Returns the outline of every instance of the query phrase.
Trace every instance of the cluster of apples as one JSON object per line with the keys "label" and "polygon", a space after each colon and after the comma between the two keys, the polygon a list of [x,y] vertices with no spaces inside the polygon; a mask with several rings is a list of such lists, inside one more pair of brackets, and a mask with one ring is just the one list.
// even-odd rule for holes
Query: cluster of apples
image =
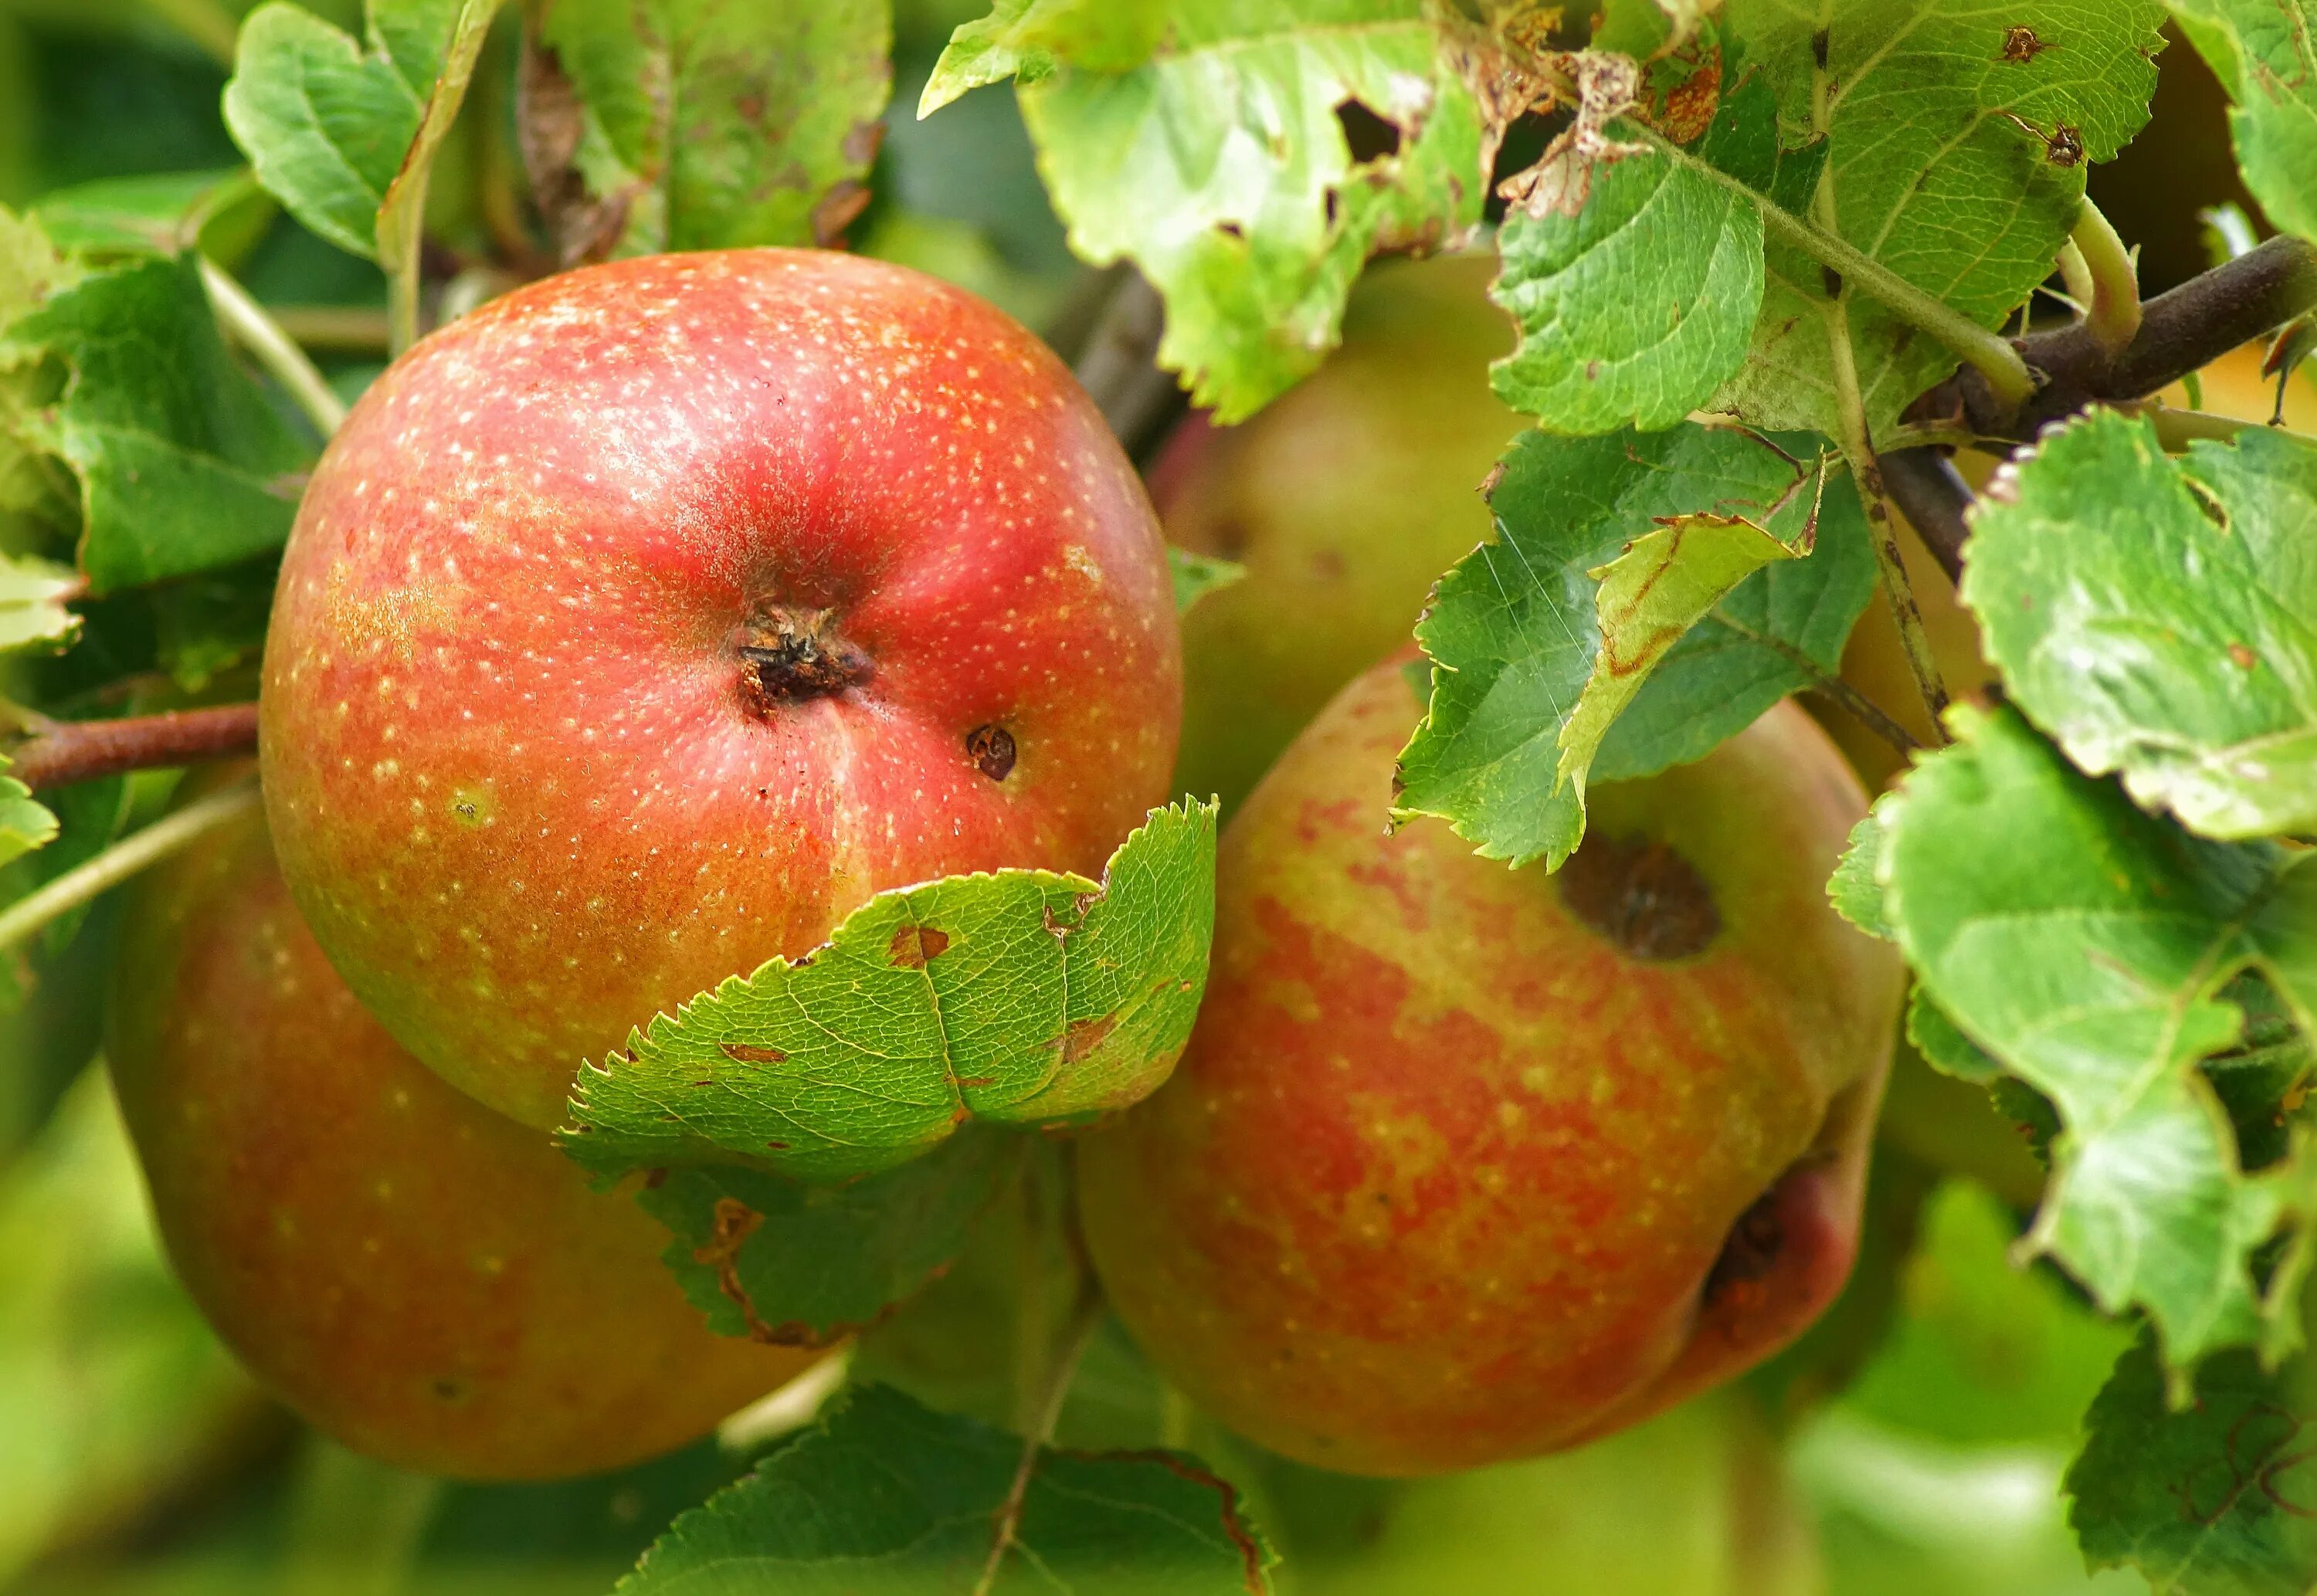
{"label": "cluster of apples", "polygon": [[[512,294],[428,338],[372,386],[314,473],[284,561],[264,666],[261,757],[266,816],[151,872],[124,942],[112,1058],[169,1250],[192,1294],[258,1375],[322,1428],[389,1460],[460,1476],[536,1476],[609,1467],[681,1442],[822,1354],[713,1336],[658,1259],[668,1241],[621,1190],[599,1190],[550,1143],[579,1060],[611,1054],[638,1022],[774,955],[802,956],[875,892],[944,875],[1021,865],[1090,872],[1175,788],[1186,665],[1158,515],[1101,416],[1038,340],[972,297],[907,271],[836,254],[765,250],[633,260],[558,276]],[[1169,1084],[1077,1146],[1085,1236],[1109,1300],[1160,1371],[1230,1427],[1295,1458],[1353,1473],[1423,1474],[1548,1451],[1616,1429],[1766,1356],[1821,1309],[1847,1274],[1900,978],[1887,951],[1835,917],[1821,889],[1864,794],[1825,736],[1789,706],[1696,764],[1595,794],[1592,838],[1558,875],[1481,860],[1438,823],[1385,829],[1394,758],[1422,709],[1399,654],[1427,581],[1488,531],[1472,485],[1516,425],[1477,377],[1502,332],[1472,262],[1381,272],[1329,369],[1237,432],[1191,426],[1153,473],[1176,537],[1246,561],[1250,578],[1192,612],[1183,785],[1227,795],[1212,979],[1194,1036]]]}

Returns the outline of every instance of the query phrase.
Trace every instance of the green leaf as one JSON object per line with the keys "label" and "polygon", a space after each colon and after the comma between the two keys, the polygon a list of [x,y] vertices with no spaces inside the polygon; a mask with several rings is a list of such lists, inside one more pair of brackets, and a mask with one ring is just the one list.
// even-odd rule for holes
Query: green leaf
{"label": "green leaf", "polygon": [[42,303],[52,293],[67,286],[79,274],[35,217],[20,217],[0,205],[0,330],[4,330],[16,318]]}
{"label": "green leaf", "polygon": [[31,789],[21,781],[4,774],[8,762],[0,757],[0,866],[48,845],[58,834],[59,824],[57,816],[31,798]]}
{"label": "green leaf", "polygon": [[174,254],[195,247],[211,224],[228,214],[248,210],[260,221],[274,214],[251,171],[237,170],[151,174],[101,180],[42,195],[33,209],[35,217],[59,247],[87,256],[154,253]]}
{"label": "green leaf", "polygon": [[[1740,192],[1662,153],[1644,148],[1595,169],[1588,199],[1575,215],[1515,210],[1498,233],[1503,272],[1491,293],[1521,326],[1521,345],[1492,368],[1494,388],[1506,402],[1555,432],[1600,432],[1628,425],[1649,431],[1673,425],[1706,401],[1743,361],[1763,293],[1763,224],[1759,210]],[[1750,78],[1729,96],[1698,144],[1697,158],[1769,187],[1777,165],[1776,100],[1765,82]]]}
{"label": "green leaf", "polygon": [[1702,755],[1819,671],[1829,673],[1874,580],[1863,518],[1847,478],[1828,482],[1814,441],[1690,425],[1661,432],[1561,439],[1536,432],[1516,440],[1490,495],[1497,535],[1444,575],[1416,635],[1434,663],[1429,712],[1402,754],[1397,816],[1441,816],[1488,856],[1520,863],[1543,856],[1554,869],[1583,835],[1582,748],[1596,734],[1587,694],[1609,706],[1615,693],[1589,687],[1621,657],[1602,646],[1602,604],[1594,573],[1633,548],[1635,575],[1670,548],[1718,522],[1753,529],[1743,537],[1815,552],[1747,575],[1668,653],[1648,627],[1676,622],[1730,571],[1695,585],[1677,613],[1631,612],[1612,595],[1612,638],[1636,665],[1662,659],[1601,745],[1592,780],[1627,779]]}
{"label": "green leaf", "polygon": [[2046,434],[2038,449],[1999,475],[1974,514],[1971,555],[1962,588],[2014,700],[2091,774],[2120,771],[2133,798],[2209,836],[2243,838],[2317,828],[2317,570],[2305,558],[2311,526],[2317,526],[2317,448],[2263,429],[2249,429],[2235,444],[2199,441],[2181,462],[2166,458],[2151,421],[2099,409]]}
{"label": "green leaf", "polygon": [[1124,73],[1141,66],[1158,45],[1167,19],[1167,9],[1148,0],[997,0],[991,15],[957,26],[925,87],[917,110],[921,120],[973,88],[1014,78],[1025,85],[1050,76],[1064,60],[1100,72]]}
{"label": "green leaf", "polygon": [[2317,189],[2310,175],[2317,171],[2317,12],[2307,0],[2167,0],[2172,15],[2224,85],[2233,103],[2230,118],[2238,164],[2246,185],[2275,227],[2317,243]]}
{"label": "green leaf", "polygon": [[778,958],[631,1034],[627,1048],[578,1076],[567,1147],[597,1170],[738,1161],[800,1178],[830,1181],[892,1167],[927,1152],[971,1119],[1033,1128],[1087,1120],[1137,1102],[1165,1080],[1186,1039],[1203,989],[1212,922],[1215,806],[1185,802],[1158,810],[1113,854],[1102,887],[1079,876],[1018,869],[883,892],[845,919],[825,947],[794,962]]}
{"label": "green leaf", "polygon": [[1587,573],[1595,583],[1598,646],[1592,671],[1560,733],[1561,758],[1555,779],[1574,787],[1581,804],[1587,773],[1612,722],[1630,704],[1674,646],[1740,583],[1773,562],[1803,557],[1810,548],[1792,547],[1741,516],[1703,514],[1676,518],[1633,539],[1616,558]]}
{"label": "green leaf", "polygon": [[1942,1072],[1975,1084],[1990,1085],[2001,1075],[2002,1065],[1967,1037],[1919,984],[1911,986],[1905,1021],[1905,1038],[1929,1064]]}
{"label": "green leaf", "polygon": [[379,257],[378,217],[402,174],[457,34],[488,19],[495,0],[369,0],[362,43],[288,0],[271,0],[246,17],[239,33],[235,72],[224,94],[224,120],[262,182],[304,226],[342,248],[368,259]]}
{"label": "green leaf", "polygon": [[66,374],[61,397],[21,419],[31,448],[61,459],[78,478],[82,531],[79,565],[97,593],[224,566],[280,548],[291,524],[313,450],[292,432],[228,352],[219,335],[192,256],[142,259],[87,278],[0,333],[0,374],[57,361]]}
{"label": "green leaf", "polygon": [[841,1186],[815,1186],[732,1165],[675,1171],[638,1194],[640,1204],[675,1235],[664,1259],[717,1333],[780,1344],[820,1346],[871,1324],[942,1271],[962,1249],[969,1224],[1018,1168],[1021,1139],[971,1127],[910,1164]]}
{"label": "green leaf", "polygon": [[[1042,75],[1018,90],[1049,190],[1078,254],[1097,265],[1131,258],[1164,297],[1167,316],[1158,359],[1185,375],[1195,400],[1226,424],[1241,420],[1314,369],[1336,341],[1347,291],[1367,257],[1384,249],[1451,243],[1479,221],[1488,166],[1478,109],[1424,0],[1188,0],[1170,7],[1130,6],[1100,22],[1087,4],[1002,9],[986,26],[1054,24],[1036,54],[1012,58]],[[990,73],[1001,58],[935,75],[944,94]],[[1154,13],[1167,20],[1156,49],[1129,71],[1112,68],[1136,56]],[[1355,153],[1346,133],[1347,118],[1391,147]],[[1066,40],[1082,55],[1055,55]]]}
{"label": "green leaf", "polygon": [[[846,1596],[909,1596],[950,1590],[1009,1596],[1077,1591],[1112,1596],[1264,1596],[1272,1554],[1239,1509],[1235,1491],[1187,1456],[1160,1452],[1090,1456],[1039,1449],[1015,1490],[1025,1443],[971,1419],[933,1413],[888,1386],[856,1388],[814,1429],[758,1465],[749,1476],[678,1520],[617,1589],[620,1596],[655,1596],[711,1590],[846,1592]],[[1010,1544],[998,1552],[1000,1514],[1017,1506]]]}
{"label": "green leaf", "polygon": [[1876,877],[1883,839],[1879,803],[1856,825],[1829,886],[1829,899],[1840,914],[1862,931],[1884,941],[1893,940],[1893,932],[1885,916],[1881,886]]}
{"label": "green leaf", "polygon": [[1226,559],[1200,554],[1169,545],[1167,550],[1173,581],[1175,605],[1178,616],[1187,612],[1202,597],[1241,581],[1248,575],[1245,566]]}
{"label": "green leaf", "polygon": [[2070,1518],[2092,1567],[2134,1565],[2159,1591],[2208,1596],[2303,1596],[2317,1580],[2317,1525],[2306,1507],[2317,1472],[2306,1435],[2317,1414],[2305,1378],[2266,1372],[2250,1351],[2223,1352],[2196,1371],[2193,1401],[2183,1406],[2168,1400],[2168,1380],[2152,1337],[2123,1355],[2086,1416],[2087,1444],[2065,1480],[2074,1502]]}
{"label": "green leaf", "polygon": [[1962,709],[1950,716],[1959,743],[1921,762],[1883,808],[1884,909],[1925,992],[1963,1034],[2053,1102],[2064,1130],[2052,1146],[2055,1171],[2028,1243],[2061,1261],[2109,1311],[2144,1306],[2178,1365],[2220,1348],[2260,1341],[2274,1350],[2295,1345],[2300,1332],[2291,1302],[2261,1300],[2249,1260],[2293,1213],[2291,1169],[2246,1176],[2228,1118],[2198,1063],[2240,1042],[2244,1015],[2221,991],[2240,969],[2260,967],[2306,1027],[2317,1002],[2317,873],[2275,848],[2205,843],[2136,808],[2115,785],[2081,775],[2014,712]]}
{"label": "green leaf", "polygon": [[80,633],[81,619],[66,605],[79,586],[79,577],[72,569],[31,557],[12,557],[0,553],[0,655],[28,649],[52,651],[68,646]]}
{"label": "green leaf", "polygon": [[719,0],[555,0],[546,12],[541,36],[578,103],[550,113],[533,108],[530,137],[559,152],[578,179],[578,191],[548,208],[568,261],[679,249],[835,243],[868,197],[863,185],[890,86],[890,7],[881,0],[844,0],[804,5],[729,4]]}
{"label": "green leaf", "polygon": [[[2086,161],[2109,160],[2143,126],[2155,83],[2161,0],[1831,0],[1826,6],[1799,7],[1780,0],[1728,0],[1720,26],[1777,88],[1785,144],[1828,138],[1825,174],[1815,204],[1796,210],[1963,315],[1994,328],[2044,281],[2080,210]],[[1789,245],[1772,243],[1762,310],[1745,365],[1714,403],[1756,425],[1839,431],[1825,308],[1829,279],[1819,263]],[[1910,400],[1956,366],[1956,355],[1858,291],[1849,292],[1848,314],[1867,422],[1879,433]],[[2071,161],[2065,138],[2055,160],[2048,140],[2065,127],[2082,153]]]}

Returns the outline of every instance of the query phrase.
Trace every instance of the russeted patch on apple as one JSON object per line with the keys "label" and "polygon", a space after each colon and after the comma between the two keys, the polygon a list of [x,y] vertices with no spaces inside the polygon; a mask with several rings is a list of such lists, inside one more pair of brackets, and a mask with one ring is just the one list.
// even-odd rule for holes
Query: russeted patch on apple
{"label": "russeted patch on apple", "polygon": [[906,269],[833,253],[765,249],[636,259],[563,274],[513,293],[423,341],[366,394],[316,470],[286,553],[264,666],[262,750],[268,812],[286,878],[332,961],[398,1039],[458,1087],[535,1127],[558,1125],[578,1061],[616,1050],[632,1027],[775,955],[801,956],[880,889],[1008,865],[1093,873],[1166,791],[1180,718],[1180,656],[1165,552],[1140,482],[1093,405],[1035,337],[975,298]]}

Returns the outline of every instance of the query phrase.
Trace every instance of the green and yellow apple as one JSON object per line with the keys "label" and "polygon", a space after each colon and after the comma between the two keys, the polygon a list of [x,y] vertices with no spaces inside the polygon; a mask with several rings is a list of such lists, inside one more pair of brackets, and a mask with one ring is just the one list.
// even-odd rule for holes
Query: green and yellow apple
{"label": "green and yellow apple", "polygon": [[108,1055],[170,1260],[202,1312],[262,1383],[319,1428],[355,1449],[410,1468],[476,1479],[546,1477],[609,1469],[680,1445],[808,1367],[820,1353],[716,1335],[659,1259],[671,1238],[624,1190],[602,1191],[543,1135],[496,1114],[447,1086],[396,1045],[332,970],[291,903],[255,817],[157,866],[136,887],[119,957]]}
{"label": "green and yellow apple", "polygon": [[1856,778],[1809,717],[1785,704],[1696,763],[1592,791],[1588,840],[1557,874],[1490,862],[1435,820],[1385,831],[1395,761],[1421,710],[1400,664],[1387,662],[1348,686],[1281,759],[1228,828],[1221,848],[1214,965],[1195,1032],[1170,1083],[1078,1149],[1085,1233],[1111,1301],[1162,1374],[1225,1424],[1286,1456],[1340,1472],[1416,1476],[1538,1455],[1612,1431],[1749,1367],[1801,1332],[1840,1288],[1855,1253],[1868,1142],[1895,1028],[1901,971],[1894,952],[1836,916],[1823,887],[1865,799]]}
{"label": "green and yellow apple", "polygon": [[1290,741],[1346,682],[1408,641],[1435,580],[1490,533],[1490,514],[1477,487],[1525,422],[1492,395],[1488,366],[1514,344],[1512,322],[1486,296],[1496,265],[1490,254],[1391,263],[1373,268],[1354,290],[1340,347],[1313,375],[1244,424],[1224,430],[1194,415],[1169,441],[1150,476],[1170,542],[1244,565],[1245,579],[1202,599],[1183,619],[1185,707],[1177,789],[1221,798],[1228,815]]}

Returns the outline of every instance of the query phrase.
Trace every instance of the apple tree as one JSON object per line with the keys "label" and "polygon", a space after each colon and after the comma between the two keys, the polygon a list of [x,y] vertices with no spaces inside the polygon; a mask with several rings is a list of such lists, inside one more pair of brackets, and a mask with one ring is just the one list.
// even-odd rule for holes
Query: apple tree
{"label": "apple tree", "polygon": [[2317,877],[2317,9],[2307,0],[0,0],[0,1592],[109,1574],[339,1588],[805,1592],[2304,1592],[2314,1586]]}

